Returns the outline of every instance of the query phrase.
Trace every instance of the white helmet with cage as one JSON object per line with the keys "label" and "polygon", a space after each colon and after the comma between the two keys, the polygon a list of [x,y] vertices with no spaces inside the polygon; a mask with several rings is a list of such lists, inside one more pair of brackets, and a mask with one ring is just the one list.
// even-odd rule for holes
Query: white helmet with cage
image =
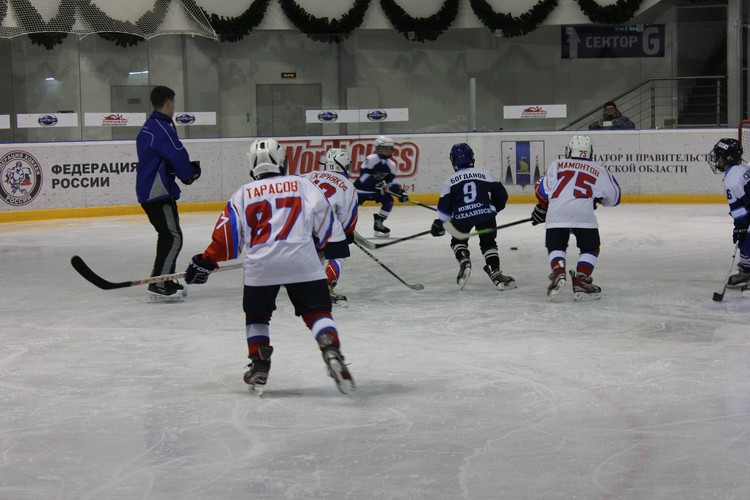
{"label": "white helmet with cage", "polygon": [[394,145],[394,141],[389,137],[383,136],[379,136],[375,141],[375,150],[377,154],[386,158],[391,156],[393,152]]}
{"label": "white helmet with cage", "polygon": [[565,158],[571,158],[591,160],[592,159],[593,151],[592,142],[588,136],[579,136],[577,135],[572,137],[565,150]]}
{"label": "white helmet with cage", "polygon": [[331,148],[326,153],[326,159],[325,163],[328,171],[334,171],[344,173],[347,177],[350,175],[351,167],[351,158],[346,149],[340,148]]}
{"label": "white helmet with cage", "polygon": [[285,148],[278,143],[275,139],[267,138],[255,140],[251,145],[247,154],[250,166],[250,174],[253,178],[258,179],[271,174],[280,174],[285,175],[287,171],[287,161]]}

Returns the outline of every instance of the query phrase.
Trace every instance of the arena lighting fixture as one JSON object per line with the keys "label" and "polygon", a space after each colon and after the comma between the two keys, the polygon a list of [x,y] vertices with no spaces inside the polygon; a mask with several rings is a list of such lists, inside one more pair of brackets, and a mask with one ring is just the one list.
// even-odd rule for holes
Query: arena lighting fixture
{"label": "arena lighting fixture", "polygon": [[129,75],[140,75],[147,74],[150,72],[147,70],[143,70],[139,71],[131,71],[130,70]]}
{"label": "arena lighting fixture", "polygon": [[45,76],[45,81],[53,81],[57,80],[53,77],[50,76],[46,77]]}

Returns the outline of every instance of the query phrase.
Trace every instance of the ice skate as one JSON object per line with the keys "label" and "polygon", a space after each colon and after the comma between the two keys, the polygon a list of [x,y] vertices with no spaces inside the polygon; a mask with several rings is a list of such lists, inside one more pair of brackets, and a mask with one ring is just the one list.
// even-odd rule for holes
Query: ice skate
{"label": "ice skate", "polygon": [[374,237],[388,238],[390,234],[390,229],[385,226],[383,222],[387,219],[375,213],[374,218]]}
{"label": "ice skate", "polygon": [[184,286],[175,281],[167,281],[159,283],[153,283],[148,286],[149,303],[159,303],[182,302],[187,295],[187,293]]}
{"label": "ice skate", "polygon": [[344,359],[337,347],[329,346],[322,351],[322,355],[327,367],[329,376],[333,378],[339,391],[344,394],[349,395],[353,393],[355,389],[355,385],[352,377],[344,362]]}
{"label": "ice skate", "polygon": [[339,348],[333,345],[333,340],[331,335],[327,333],[321,333],[316,340],[321,349],[323,359],[326,365],[328,374],[334,381],[339,391],[344,394],[349,395],[355,391],[355,386],[354,381],[344,361],[344,356],[340,353]]}
{"label": "ice skate", "polygon": [[550,283],[547,289],[547,294],[550,300],[554,300],[566,283],[566,279],[565,260],[560,260],[549,276]]}
{"label": "ice skate", "polygon": [[743,294],[744,292],[744,287],[750,284],[750,273],[745,273],[741,268],[738,273],[733,275],[728,278],[727,283],[727,288],[732,288],[734,289],[739,288],[743,288]]}
{"label": "ice skate", "polygon": [[572,283],[575,301],[581,301],[598,300],[601,296],[601,289],[599,286],[593,285],[591,276],[570,270],[570,274],[572,278]]}
{"label": "ice skate", "polygon": [[457,277],[457,283],[462,290],[468,280],[471,273],[471,261],[467,258],[463,258],[459,263],[460,268]]}
{"label": "ice skate", "polygon": [[515,289],[517,286],[515,281],[512,277],[503,275],[500,269],[492,269],[489,265],[485,265],[483,269],[488,275],[492,281],[495,286],[500,290],[506,290]]}
{"label": "ice skate", "polygon": [[329,292],[331,299],[332,305],[336,307],[347,307],[348,304],[346,296],[338,293],[334,291],[334,287],[329,284]]}
{"label": "ice skate", "polygon": [[270,370],[271,362],[270,358],[273,351],[273,346],[264,346],[259,349],[259,355],[251,357],[251,362],[247,365],[248,369],[244,375],[244,382],[249,385],[249,390],[259,395],[263,395],[263,389],[266,384]]}

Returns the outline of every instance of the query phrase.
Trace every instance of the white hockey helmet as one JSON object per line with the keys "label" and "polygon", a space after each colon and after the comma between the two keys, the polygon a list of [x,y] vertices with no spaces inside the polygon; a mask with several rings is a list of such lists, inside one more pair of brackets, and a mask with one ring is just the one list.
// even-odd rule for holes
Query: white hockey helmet
{"label": "white hockey helmet", "polygon": [[254,179],[259,179],[268,174],[280,174],[285,175],[287,171],[287,161],[285,148],[278,143],[275,139],[267,138],[255,140],[251,145],[247,154],[250,167],[250,174]]}
{"label": "white hockey helmet", "polygon": [[394,141],[389,137],[383,136],[379,136],[375,141],[375,149],[376,153],[386,158],[391,156],[393,151],[394,145]]}
{"label": "white hockey helmet", "polygon": [[572,158],[592,160],[593,151],[592,142],[588,136],[579,136],[577,135],[572,137],[565,150],[565,158]]}
{"label": "white hockey helmet", "polygon": [[346,149],[340,148],[331,148],[326,153],[325,163],[328,170],[344,173],[347,177],[350,175],[351,167],[351,158]]}

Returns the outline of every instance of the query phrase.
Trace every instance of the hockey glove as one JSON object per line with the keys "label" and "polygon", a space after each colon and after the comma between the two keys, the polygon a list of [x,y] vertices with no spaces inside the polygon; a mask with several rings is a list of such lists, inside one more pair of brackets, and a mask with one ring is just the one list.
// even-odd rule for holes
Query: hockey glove
{"label": "hockey glove", "polygon": [[377,183],[376,183],[374,187],[375,191],[381,196],[384,196],[387,189],[387,185],[385,181],[381,181]]}
{"label": "hockey glove", "polygon": [[435,219],[432,224],[430,231],[431,235],[435,237],[443,236],[445,234],[445,230],[443,225],[443,221],[438,219]]}
{"label": "hockey glove", "polygon": [[348,244],[352,244],[354,241],[354,234],[353,232],[349,234],[346,234],[346,243]]}
{"label": "hockey glove", "polygon": [[406,192],[402,191],[397,195],[399,202],[403,203],[407,203],[409,200],[409,198]]}
{"label": "hockey glove", "polygon": [[747,233],[748,229],[747,227],[735,227],[733,231],[733,242],[742,245],[745,241],[747,237]]}
{"label": "hockey glove", "polygon": [[200,162],[198,161],[190,161],[191,165],[193,166],[194,172],[192,177],[188,179],[182,181],[185,185],[189,185],[191,184],[200,177],[202,172],[201,171]]}
{"label": "hockey glove", "polygon": [[602,204],[602,198],[594,198],[593,203],[593,207],[595,211],[599,205]]}
{"label": "hockey glove", "polygon": [[196,254],[192,259],[186,271],[185,281],[189,284],[203,284],[207,282],[209,276],[217,267],[217,265],[210,261],[203,259],[203,254]]}
{"label": "hockey glove", "polygon": [[537,204],[534,209],[531,215],[532,221],[532,225],[536,225],[542,223],[546,221],[547,210],[542,207],[541,205]]}

